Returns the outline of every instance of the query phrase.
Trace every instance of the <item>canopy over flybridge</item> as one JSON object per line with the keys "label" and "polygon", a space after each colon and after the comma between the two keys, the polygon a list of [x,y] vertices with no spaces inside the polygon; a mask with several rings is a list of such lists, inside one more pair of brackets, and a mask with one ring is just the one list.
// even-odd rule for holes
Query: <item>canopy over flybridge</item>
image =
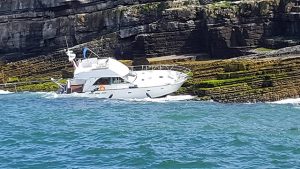
{"label": "canopy over flybridge", "polygon": [[87,58],[89,59],[85,59],[77,61],[78,66],[75,70],[74,75],[76,77],[86,78],[97,77],[97,74],[101,74],[105,75],[109,77],[123,77],[129,74],[130,72],[129,68],[125,65],[120,62],[119,62],[114,59],[110,58],[105,59],[91,58]]}
{"label": "canopy over flybridge", "polygon": [[[79,78],[84,78],[84,79],[93,77],[97,77],[97,74],[104,74],[111,77],[123,77],[129,74],[130,73],[130,69],[125,65],[118,61],[112,58],[99,58],[99,56],[88,48],[84,48],[83,51],[83,58],[76,61],[75,62],[76,56],[76,54],[72,51],[68,49],[66,53],[69,57],[69,61],[73,63],[75,68],[74,77]],[[89,57],[92,55],[96,55],[98,57],[91,58]],[[88,53],[89,52],[92,54],[88,55]]]}

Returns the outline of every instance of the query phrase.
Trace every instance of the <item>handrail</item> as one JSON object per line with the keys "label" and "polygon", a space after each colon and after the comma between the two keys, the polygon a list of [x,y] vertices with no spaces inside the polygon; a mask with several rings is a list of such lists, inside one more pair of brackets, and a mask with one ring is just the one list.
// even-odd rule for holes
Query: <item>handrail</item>
{"label": "handrail", "polygon": [[184,73],[188,73],[192,71],[188,68],[182,66],[174,65],[140,65],[138,66],[131,66],[127,67],[132,71],[136,71],[149,70],[171,70],[180,72]]}

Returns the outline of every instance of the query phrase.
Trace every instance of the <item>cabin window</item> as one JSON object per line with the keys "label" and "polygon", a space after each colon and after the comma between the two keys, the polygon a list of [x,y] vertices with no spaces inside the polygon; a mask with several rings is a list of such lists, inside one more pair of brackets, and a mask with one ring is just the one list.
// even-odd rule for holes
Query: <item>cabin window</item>
{"label": "cabin window", "polygon": [[163,78],[163,76],[159,76],[159,78]]}
{"label": "cabin window", "polygon": [[113,77],[112,80],[112,84],[121,84],[126,83],[125,80],[119,77]]}
{"label": "cabin window", "polygon": [[97,80],[94,84],[95,85],[109,85],[110,83],[110,78],[108,77],[104,77],[106,78],[101,78]]}
{"label": "cabin window", "polygon": [[97,80],[94,84],[95,85],[105,85],[118,84],[122,84],[127,83],[123,78],[119,77],[104,77],[106,78],[101,78]]}

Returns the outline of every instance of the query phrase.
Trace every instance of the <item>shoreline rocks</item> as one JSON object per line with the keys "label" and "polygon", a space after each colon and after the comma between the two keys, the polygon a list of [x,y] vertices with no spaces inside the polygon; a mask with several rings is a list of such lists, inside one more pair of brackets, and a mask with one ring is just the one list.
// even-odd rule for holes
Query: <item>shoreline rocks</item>
{"label": "shoreline rocks", "polygon": [[274,101],[290,98],[297,98],[300,94],[299,80],[300,66],[300,56],[293,56],[295,57],[279,58],[243,59],[231,60],[233,59],[216,61],[196,62],[191,62],[181,63],[181,66],[185,66],[191,68],[194,74],[192,79],[187,82],[181,92],[186,93],[194,94],[198,96],[200,100],[213,100],[218,102],[231,103],[265,102]]}
{"label": "shoreline rocks", "polygon": [[[298,51],[298,46],[293,49],[289,48],[276,51],[272,51],[272,53],[281,53],[280,57],[269,57],[265,58],[259,57],[249,57],[218,60],[193,60],[196,58],[191,55],[163,57],[164,59],[157,58],[149,59],[149,64],[175,64],[192,69],[192,79],[191,77],[176,94],[191,94],[197,96],[199,100],[211,100],[224,103],[240,103],[276,101],[289,98],[296,98],[300,96],[300,55],[295,54],[284,56],[283,51]],[[50,57],[44,56],[7,64],[0,67],[0,82],[23,82],[23,84],[16,86],[17,91],[52,91],[56,89],[55,85],[48,81],[51,77],[58,78],[68,78],[72,73],[73,68],[68,62],[67,57],[61,58],[59,53]],[[15,91],[15,86],[8,86],[5,90]],[[32,80],[44,81],[42,84],[29,82]],[[133,61],[123,61],[126,65],[131,65]]]}

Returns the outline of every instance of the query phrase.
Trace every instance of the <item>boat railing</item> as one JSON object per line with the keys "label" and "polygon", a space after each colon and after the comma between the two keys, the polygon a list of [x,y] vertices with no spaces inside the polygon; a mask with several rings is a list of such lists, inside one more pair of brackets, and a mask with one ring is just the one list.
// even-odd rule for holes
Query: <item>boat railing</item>
{"label": "boat railing", "polygon": [[[103,63],[99,63],[97,59],[97,62],[94,61],[96,60],[84,63],[83,61],[87,59],[77,59],[75,60],[77,64],[78,65],[83,64],[83,67],[90,67],[95,66],[92,68],[97,69],[104,69],[108,68],[108,64],[107,62]],[[98,59],[100,58],[95,58]]]}
{"label": "boat railing", "polygon": [[131,71],[135,71],[150,70],[171,70],[180,72],[184,73],[188,73],[192,71],[191,70],[185,67],[176,65],[141,65],[137,66],[129,66],[129,68]]}

